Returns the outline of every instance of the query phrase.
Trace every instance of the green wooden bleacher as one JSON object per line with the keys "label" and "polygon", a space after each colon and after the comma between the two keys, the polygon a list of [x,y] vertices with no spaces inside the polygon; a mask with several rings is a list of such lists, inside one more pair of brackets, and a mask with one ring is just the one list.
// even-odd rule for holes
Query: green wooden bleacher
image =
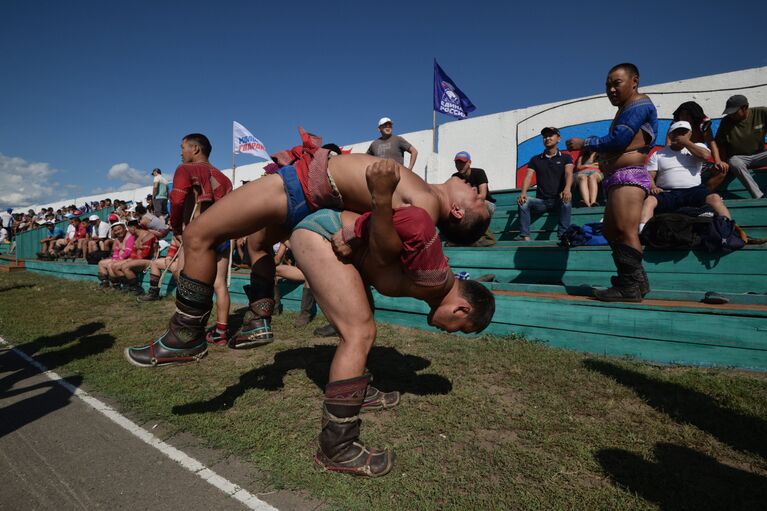
{"label": "green wooden bleacher", "polygon": [[[641,304],[601,303],[590,297],[591,286],[606,287],[614,270],[609,247],[580,247],[568,249],[556,246],[556,219],[544,216],[533,222],[533,242],[513,241],[517,231],[516,202],[519,189],[494,192],[498,205],[491,224],[500,242],[489,248],[447,247],[445,251],[455,271],[468,271],[473,278],[486,273],[495,274],[496,281],[486,285],[495,292],[497,309],[493,321],[485,333],[501,336],[517,334],[558,347],[592,353],[635,357],[656,362],[739,368],[767,371],[767,246],[751,246],[727,255],[678,250],[645,252],[645,265],[653,290]],[[752,237],[767,238],[767,199],[751,200],[738,180],[727,184],[721,192],[736,221]],[[426,329],[427,305],[414,299],[390,298],[375,294],[377,320]],[[78,263],[27,261],[27,269],[67,278],[95,280],[96,267]],[[573,210],[573,223],[578,224],[600,221],[603,207],[577,208]],[[233,303],[247,302],[242,287],[248,283],[248,272],[234,272],[231,290]],[[283,288],[283,302],[287,310],[298,310],[302,287],[286,284]],[[718,292],[730,300],[729,304],[716,306],[700,303],[708,291]],[[756,176],[761,188],[767,190],[767,172],[759,172]]]}

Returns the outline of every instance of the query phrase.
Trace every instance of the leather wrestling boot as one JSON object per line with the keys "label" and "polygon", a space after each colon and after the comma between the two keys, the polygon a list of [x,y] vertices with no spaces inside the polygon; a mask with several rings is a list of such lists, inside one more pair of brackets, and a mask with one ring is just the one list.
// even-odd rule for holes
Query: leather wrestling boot
{"label": "leather wrestling boot", "polygon": [[315,328],[312,334],[319,337],[335,337],[339,335],[335,327],[329,323],[323,326]]}
{"label": "leather wrestling boot", "polygon": [[152,301],[156,301],[161,299],[160,294],[160,288],[158,287],[151,286],[145,295],[137,297],[137,300],[145,302]]}
{"label": "leather wrestling boot", "polygon": [[[642,267],[639,284],[639,287],[642,298],[646,297],[647,294],[651,291],[648,277],[643,267]],[[614,286],[619,285],[619,281],[617,276],[611,276],[611,285]]]}
{"label": "leather wrestling boot", "polygon": [[397,406],[400,402],[400,392],[396,391],[388,392],[384,392],[371,385],[370,384],[367,388],[365,397],[362,406],[362,411],[375,411],[387,409]]}
{"label": "leather wrestling boot", "polygon": [[359,415],[370,379],[369,374],[355,378],[332,382],[326,386],[322,420],[322,430],[319,436],[319,447],[314,460],[326,470],[371,477],[378,477],[387,474],[393,466],[395,457],[393,452],[386,450],[379,450],[366,447],[359,438],[361,420]]}
{"label": "leather wrestling boot", "polygon": [[[618,276],[611,279],[612,287],[605,290],[594,290],[594,297],[601,301],[610,302],[642,302],[642,290],[643,273],[642,262],[642,253],[626,244],[611,244],[613,259],[617,269]],[[646,286],[649,293],[649,281]]]}
{"label": "leather wrestling boot", "polygon": [[207,354],[208,344],[205,338],[205,328],[212,306],[213,287],[209,285],[187,277],[182,273],[178,281],[178,287],[176,301],[176,311],[171,318],[168,330],[156,340],[147,345],[126,348],[124,354],[128,361],[134,365],[141,367],[151,367],[181,364],[198,361]]}
{"label": "leather wrestling boot", "polygon": [[230,339],[228,346],[234,349],[250,348],[265,345],[274,341],[274,338],[271,327],[271,318],[274,307],[274,300],[268,298],[264,298],[250,304],[249,309],[244,316],[242,328]]}
{"label": "leather wrestling boot", "polygon": [[110,275],[109,280],[110,285],[111,283],[111,289],[118,290],[118,291],[122,290],[122,282],[121,278],[117,277],[111,277]]}
{"label": "leather wrestling boot", "polygon": [[294,322],[294,327],[301,328],[305,326],[314,319],[316,312],[316,302],[312,293],[305,285],[302,292],[302,296],[300,309],[300,313]]}

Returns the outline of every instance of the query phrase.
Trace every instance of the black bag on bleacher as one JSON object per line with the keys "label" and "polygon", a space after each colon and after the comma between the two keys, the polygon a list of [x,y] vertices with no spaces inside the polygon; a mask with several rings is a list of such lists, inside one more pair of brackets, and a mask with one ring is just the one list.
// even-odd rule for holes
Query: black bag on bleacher
{"label": "black bag on bleacher", "polygon": [[668,249],[679,248],[686,249],[701,249],[711,253],[718,252],[728,253],[741,248],[745,245],[736,229],[733,221],[718,215],[712,216],[692,216],[676,213],[664,213],[655,216],[647,222],[640,236],[640,240],[645,246],[655,249]]}

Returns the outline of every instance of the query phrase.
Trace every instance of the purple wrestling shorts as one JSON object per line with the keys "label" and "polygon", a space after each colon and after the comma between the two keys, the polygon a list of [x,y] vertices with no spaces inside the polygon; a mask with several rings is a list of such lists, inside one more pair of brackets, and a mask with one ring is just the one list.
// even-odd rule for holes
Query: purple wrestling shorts
{"label": "purple wrestling shorts", "polygon": [[641,188],[648,194],[650,193],[651,181],[649,173],[644,166],[629,166],[617,169],[608,175],[607,173],[603,181],[603,186],[606,196],[612,187],[621,186],[636,186]]}

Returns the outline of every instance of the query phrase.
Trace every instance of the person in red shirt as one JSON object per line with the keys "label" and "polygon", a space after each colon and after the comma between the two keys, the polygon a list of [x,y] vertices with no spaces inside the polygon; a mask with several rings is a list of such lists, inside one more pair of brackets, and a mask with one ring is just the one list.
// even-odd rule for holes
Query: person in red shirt
{"label": "person in red shirt", "polygon": [[[360,216],[355,213],[320,210],[308,216],[297,225],[291,237],[293,252],[325,315],[337,329],[341,339],[331,364],[323,409],[323,418],[316,461],[327,470],[371,476],[385,475],[392,468],[394,457],[390,451],[370,449],[359,440],[360,421],[358,417],[361,410],[391,407],[399,402],[398,392],[384,393],[370,385],[371,376],[366,369],[367,357],[376,337],[372,308],[366,295],[368,285],[372,285],[382,294],[395,297],[406,296],[421,299],[430,307],[428,323],[446,331],[479,332],[490,323],[495,309],[493,294],[479,282],[456,279],[443,252],[435,227],[426,211],[416,206],[392,208],[392,193],[399,179],[399,167],[392,161],[382,161],[367,169],[366,176],[373,201],[372,211]],[[336,255],[353,263],[345,265]]]}
{"label": "person in red shirt", "polygon": [[127,225],[129,233],[135,238],[130,257],[128,259],[115,264],[114,269],[115,274],[122,278],[124,283],[121,290],[138,295],[143,294],[143,288],[138,282],[136,272],[143,272],[150,264],[152,259],[155,257],[157,238],[140,224],[139,220],[135,219],[128,221]]}
{"label": "person in red shirt", "polygon": [[[222,339],[226,342],[228,317],[230,300],[225,278],[228,267],[229,240],[225,240],[213,248],[214,286],[186,276],[182,271],[177,277],[176,311],[171,318],[168,330],[158,338],[146,345],[127,348],[124,353],[129,362],[140,367],[149,367],[187,362],[198,360],[206,355],[208,342],[205,329],[213,304],[213,293],[216,295],[217,322],[214,333],[220,334],[212,337],[211,342],[218,344]],[[232,191],[232,182],[208,161],[213,146],[204,134],[194,133],[183,137],[181,147],[181,163],[174,173],[173,188],[170,194],[170,225],[175,236],[180,236],[184,245],[182,250],[190,249],[196,254],[195,240],[188,242],[185,230],[190,223],[200,223],[203,214],[216,202]],[[156,283],[150,274],[150,286],[159,287],[159,276]]]}

